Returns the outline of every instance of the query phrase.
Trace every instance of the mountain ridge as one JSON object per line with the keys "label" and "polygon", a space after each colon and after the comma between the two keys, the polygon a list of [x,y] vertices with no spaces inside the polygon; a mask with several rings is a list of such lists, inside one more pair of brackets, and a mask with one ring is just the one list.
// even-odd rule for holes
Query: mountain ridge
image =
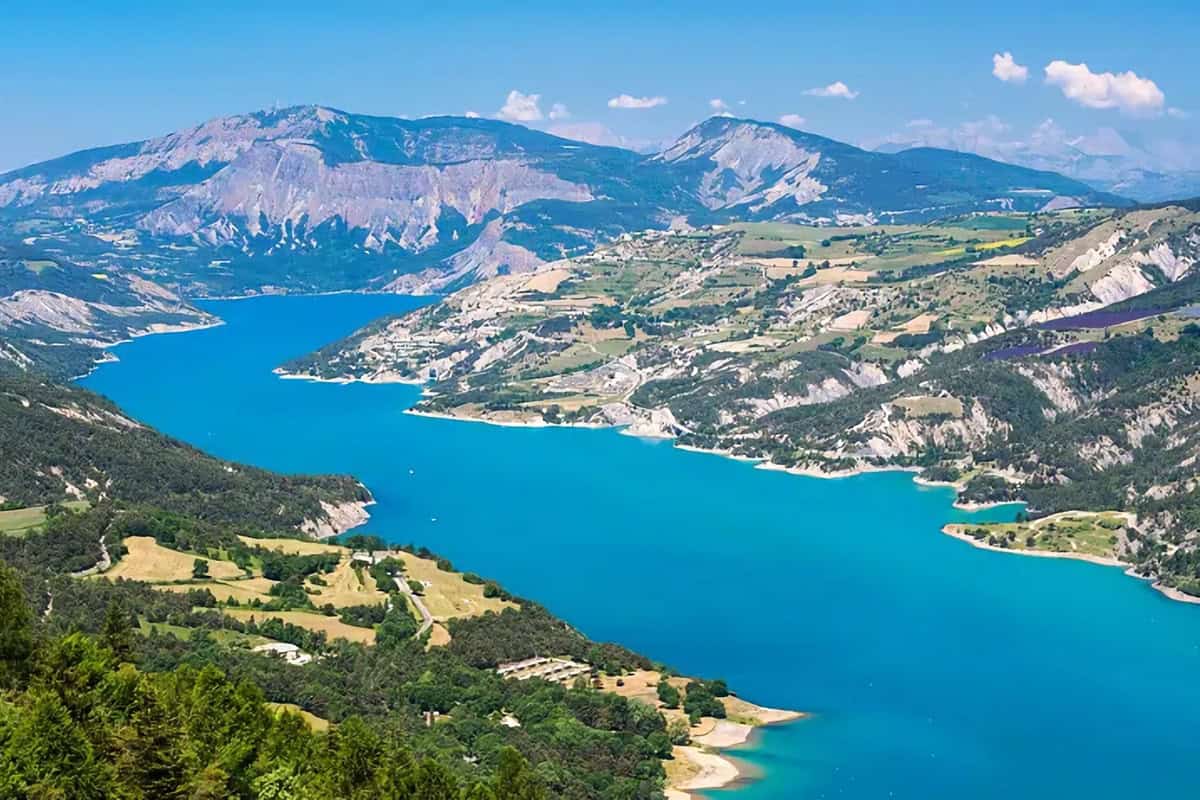
{"label": "mountain ridge", "polygon": [[[580,253],[625,232],[736,221],[795,221],[821,225],[908,222],[986,209],[1035,210],[1051,202],[1061,205],[1123,204],[1125,200],[1060,176],[939,149],[904,155],[882,154],[771,123],[715,116],[696,125],[662,153],[649,156],[616,147],[597,146],[497,120],[450,116],[410,119],[354,114],[323,106],[298,106],[218,118],[156,138],[82,151],[0,175],[0,238],[16,236],[68,248],[101,268],[118,260],[190,296],[349,289],[438,291]],[[96,243],[99,236],[117,242],[109,248]]]}

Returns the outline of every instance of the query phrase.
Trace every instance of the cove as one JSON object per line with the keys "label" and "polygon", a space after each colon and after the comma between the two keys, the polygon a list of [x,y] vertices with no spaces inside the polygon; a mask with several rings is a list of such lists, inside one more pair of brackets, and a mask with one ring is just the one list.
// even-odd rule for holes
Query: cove
{"label": "cove", "polygon": [[1200,743],[1200,607],[1175,603],[1111,567],[982,551],[938,532],[947,521],[1011,518],[1011,507],[972,515],[953,509],[950,489],[917,487],[906,473],[884,473],[837,480],[802,478],[601,430],[504,428],[405,415],[420,390],[404,385],[323,384],[280,380],[270,371],[283,360],[310,351],[385,313],[414,308],[421,299],[392,296],[335,295],[204,302],[228,324],[191,333],[146,337],[115,348],[120,361],[103,365],[80,383],[107,396],[144,421],[215,454],[283,471],[353,472],[379,499],[365,530],[395,541],[420,543],[531,598],[598,639],[612,639],[691,674],[726,678],[737,692],[758,703],[813,712],[812,719],[766,731],[738,755],[763,771],[765,780],[711,796],[741,800],[788,798],[1127,798],[1135,794],[1192,794]]}

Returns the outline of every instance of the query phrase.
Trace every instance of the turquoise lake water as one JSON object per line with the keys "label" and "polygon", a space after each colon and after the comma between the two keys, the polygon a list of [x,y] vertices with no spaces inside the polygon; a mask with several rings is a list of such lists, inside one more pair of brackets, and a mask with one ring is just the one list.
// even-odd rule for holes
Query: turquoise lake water
{"label": "turquoise lake water", "polygon": [[[278,380],[271,368],[332,340],[381,315],[413,307],[420,301],[401,297],[337,295],[206,303],[229,324],[205,331],[143,338],[115,350],[120,359],[82,381],[150,424],[218,455],[284,471],[352,472],[379,498],[365,529],[395,541],[420,543],[541,603],[594,638],[616,640],[691,674],[726,678],[739,693],[755,702],[815,712],[809,720],[770,729],[740,755],[765,771],[766,780],[712,796],[732,800],[791,798],[1116,798],[1194,795],[1200,754],[1200,607],[1173,603],[1116,569],[981,551],[938,532],[945,522],[973,518],[952,508],[952,491],[918,487],[902,472],[831,481],[795,477],[606,431],[502,428],[404,415],[419,394],[416,387],[324,384]],[[1011,507],[974,518],[1011,518]]]}

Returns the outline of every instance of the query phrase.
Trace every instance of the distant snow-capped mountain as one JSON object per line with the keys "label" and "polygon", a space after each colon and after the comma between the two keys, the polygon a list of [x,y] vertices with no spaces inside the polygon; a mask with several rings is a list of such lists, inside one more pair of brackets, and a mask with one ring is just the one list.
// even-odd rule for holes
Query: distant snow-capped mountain
{"label": "distant snow-capped mountain", "polygon": [[1043,121],[1026,137],[1013,137],[1004,125],[993,119],[948,129],[922,121],[874,146],[876,152],[895,154],[912,148],[932,146],[977,154],[1004,162],[1041,170],[1052,171],[1085,183],[1098,190],[1113,193],[1142,202],[1159,202],[1200,196],[1200,169],[1196,169],[1195,158],[1175,151],[1180,149],[1169,142],[1140,142],[1136,136],[1109,128],[1101,128],[1086,136],[1071,136],[1052,120]]}

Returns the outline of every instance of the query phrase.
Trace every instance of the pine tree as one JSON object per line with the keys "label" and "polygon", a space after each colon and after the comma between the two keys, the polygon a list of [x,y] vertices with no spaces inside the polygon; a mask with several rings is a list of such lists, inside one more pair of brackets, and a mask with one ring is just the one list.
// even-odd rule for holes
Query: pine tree
{"label": "pine tree", "polygon": [[341,795],[347,798],[354,797],[357,792],[368,789],[371,785],[382,758],[383,750],[378,736],[359,717],[350,717],[338,726],[335,733],[336,738],[335,755]]}
{"label": "pine tree", "polygon": [[459,795],[457,781],[455,777],[443,764],[432,759],[425,759],[418,767],[413,795],[414,800],[457,800]]}
{"label": "pine tree", "polygon": [[101,642],[110,649],[120,662],[133,661],[134,643],[130,614],[124,602],[118,597],[109,602],[101,630]]}
{"label": "pine tree", "polygon": [[496,797],[500,800],[544,800],[546,794],[527,762],[515,748],[505,747],[499,751],[499,762],[496,777]]}
{"label": "pine tree", "polygon": [[255,780],[253,786],[254,796],[259,800],[296,800],[300,795],[300,780],[289,767],[284,766],[277,768]]}
{"label": "pine tree", "polygon": [[136,708],[127,727],[121,734],[122,753],[118,759],[118,775],[148,800],[173,800],[184,797],[186,772],[182,757],[178,722],[158,696],[149,677],[144,677],[139,687]]}
{"label": "pine tree", "polygon": [[53,691],[37,690],[31,692],[7,743],[2,760],[5,773],[15,772],[15,782],[27,787],[21,795],[32,798],[70,798],[74,800],[96,800],[108,796],[106,771],[96,762],[92,746],[81,728],[73,721],[69,712],[58,696]]}
{"label": "pine tree", "polygon": [[0,561],[0,686],[13,686],[26,674],[33,649],[33,614],[27,603],[17,574]]}
{"label": "pine tree", "polygon": [[188,795],[188,800],[225,800],[233,795],[230,789],[229,775],[222,769],[214,765],[210,765],[198,776]]}

